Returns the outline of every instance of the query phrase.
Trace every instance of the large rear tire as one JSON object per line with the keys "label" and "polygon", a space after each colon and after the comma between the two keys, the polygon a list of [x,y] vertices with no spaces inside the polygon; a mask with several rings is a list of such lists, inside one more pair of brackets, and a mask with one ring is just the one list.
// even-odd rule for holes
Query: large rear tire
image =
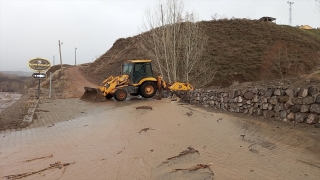
{"label": "large rear tire", "polygon": [[127,97],[127,91],[123,89],[117,89],[114,94],[114,98],[118,101],[124,101]]}
{"label": "large rear tire", "polygon": [[156,93],[157,87],[155,83],[150,81],[146,81],[148,82],[144,82],[140,87],[140,93],[142,97],[147,98],[152,98]]}

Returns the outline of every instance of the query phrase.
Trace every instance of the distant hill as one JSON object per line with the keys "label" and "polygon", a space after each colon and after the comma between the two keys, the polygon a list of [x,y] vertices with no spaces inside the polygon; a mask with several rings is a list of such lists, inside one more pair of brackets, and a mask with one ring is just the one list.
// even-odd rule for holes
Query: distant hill
{"label": "distant hill", "polygon": [[[208,85],[213,86],[220,86],[225,87],[235,83],[281,78],[279,72],[274,71],[274,66],[271,62],[281,54],[281,58],[285,58],[294,61],[287,72],[280,72],[287,76],[293,77],[313,72],[319,66],[320,50],[320,34],[318,30],[304,30],[289,26],[278,25],[273,23],[261,22],[257,20],[248,20],[233,19],[229,20],[223,20],[203,21],[198,23],[204,28],[209,40],[206,47],[209,52],[211,59],[214,63],[216,68],[218,68],[218,72],[214,80]],[[139,35],[132,37],[118,39],[108,51],[92,63],[84,65],[82,69],[84,74],[88,76],[90,80],[98,84],[102,82],[102,80],[110,75],[118,75],[120,70],[120,62],[129,59],[149,59],[148,54],[140,46],[140,42]]]}
{"label": "distant hill", "polygon": [[0,91],[7,92],[19,92],[23,93],[25,89],[34,85],[35,84],[35,80],[31,77],[32,73],[32,72],[13,71],[0,71]]}
{"label": "distant hill", "polygon": [[26,77],[32,77],[30,76],[34,73],[32,72],[17,71],[0,71],[0,73],[14,75]]}

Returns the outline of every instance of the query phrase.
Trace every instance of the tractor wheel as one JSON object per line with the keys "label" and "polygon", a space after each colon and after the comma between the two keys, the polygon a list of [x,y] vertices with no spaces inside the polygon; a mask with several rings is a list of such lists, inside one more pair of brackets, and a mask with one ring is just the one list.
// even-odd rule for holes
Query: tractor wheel
{"label": "tractor wheel", "polygon": [[112,94],[108,94],[104,97],[106,97],[106,99],[110,99],[114,96]]}
{"label": "tractor wheel", "polygon": [[122,89],[117,89],[114,94],[114,98],[118,101],[124,101],[126,99],[127,95],[127,94],[126,90]]}
{"label": "tractor wheel", "polygon": [[157,87],[155,83],[154,82],[146,81],[148,82],[144,82],[140,87],[140,92],[141,96],[145,98],[149,98],[153,97],[156,93]]}

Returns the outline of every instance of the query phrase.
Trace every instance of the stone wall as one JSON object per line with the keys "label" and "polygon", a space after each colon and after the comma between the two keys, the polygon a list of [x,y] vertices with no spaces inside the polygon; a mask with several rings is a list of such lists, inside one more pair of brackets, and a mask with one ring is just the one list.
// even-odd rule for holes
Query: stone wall
{"label": "stone wall", "polygon": [[237,113],[242,113],[254,116],[263,116],[267,119],[273,119],[285,122],[307,123],[310,124],[320,123],[320,95],[318,87],[296,88],[294,89],[278,87],[280,88],[265,88],[231,89],[196,90],[188,92],[179,92],[178,94],[181,98],[182,101],[195,105],[200,105],[206,107],[211,107],[217,109],[221,109]]}

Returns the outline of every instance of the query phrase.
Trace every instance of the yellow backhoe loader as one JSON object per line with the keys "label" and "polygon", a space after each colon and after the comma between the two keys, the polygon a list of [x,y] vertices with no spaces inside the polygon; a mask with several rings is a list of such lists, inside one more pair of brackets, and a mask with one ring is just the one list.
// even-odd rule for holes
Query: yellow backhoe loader
{"label": "yellow backhoe loader", "polygon": [[162,78],[162,76],[154,77],[151,62],[151,60],[126,60],[123,65],[121,75],[119,76],[111,76],[104,80],[98,87],[99,88],[84,87],[85,91],[81,99],[91,101],[102,101],[113,98],[119,101],[122,101],[126,99],[128,94],[135,96],[140,95],[145,98],[151,98],[155,95],[157,91],[167,90],[174,91],[184,91],[193,90],[193,86],[189,83],[175,82],[170,84],[165,82]]}

